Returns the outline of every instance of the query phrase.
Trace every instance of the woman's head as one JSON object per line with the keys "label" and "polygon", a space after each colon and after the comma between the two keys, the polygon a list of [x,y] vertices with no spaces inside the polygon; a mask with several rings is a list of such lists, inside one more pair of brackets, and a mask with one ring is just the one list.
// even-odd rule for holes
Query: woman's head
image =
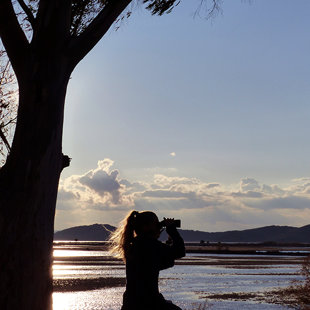
{"label": "woman's head", "polygon": [[159,237],[160,229],[159,222],[158,218],[154,212],[148,211],[139,212],[133,211],[134,214],[132,220],[133,228],[137,236],[146,236],[158,238]]}
{"label": "woman's head", "polygon": [[124,259],[125,260],[126,255],[127,251],[135,236],[143,236],[155,238],[157,239],[160,234],[160,227],[158,218],[154,212],[148,211],[144,211],[140,212],[136,211],[131,211],[124,219],[121,223],[117,230],[113,233],[110,239],[112,243],[112,247],[111,252]]}

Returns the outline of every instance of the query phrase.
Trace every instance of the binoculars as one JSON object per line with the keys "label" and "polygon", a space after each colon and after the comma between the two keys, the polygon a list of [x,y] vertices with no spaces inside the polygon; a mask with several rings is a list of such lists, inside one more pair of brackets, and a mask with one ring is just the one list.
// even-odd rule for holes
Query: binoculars
{"label": "binoculars", "polygon": [[[182,227],[181,226],[181,220],[177,219],[176,221],[175,219],[171,225],[173,225],[178,228]],[[161,228],[163,228],[167,226],[166,221],[165,219],[160,222],[159,223]]]}

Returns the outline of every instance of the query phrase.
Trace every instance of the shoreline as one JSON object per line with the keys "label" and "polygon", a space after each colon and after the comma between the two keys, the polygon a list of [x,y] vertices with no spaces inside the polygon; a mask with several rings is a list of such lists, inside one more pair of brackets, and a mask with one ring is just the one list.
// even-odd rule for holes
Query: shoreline
{"label": "shoreline", "polygon": [[[196,243],[185,243],[186,253],[209,254],[219,254],[256,255],[273,255],[296,256],[306,256],[310,255],[310,244],[290,243],[236,243],[222,243],[206,243],[202,244]],[[85,251],[109,251],[109,243],[105,241],[97,242],[99,241],[54,241],[54,250],[62,249]]]}

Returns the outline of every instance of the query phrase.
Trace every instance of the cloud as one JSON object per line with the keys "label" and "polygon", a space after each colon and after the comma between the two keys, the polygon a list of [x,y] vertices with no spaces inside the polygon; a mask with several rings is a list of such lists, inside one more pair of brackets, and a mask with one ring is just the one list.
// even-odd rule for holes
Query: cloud
{"label": "cloud", "polygon": [[77,197],[73,192],[69,191],[66,191],[64,188],[60,187],[58,191],[57,202],[57,209],[60,210],[69,210],[73,208],[75,203],[76,199],[78,199],[78,195]]}
{"label": "cloud", "polygon": [[155,185],[155,187],[159,187],[163,188],[164,187],[169,187],[175,185],[196,185],[201,183],[198,179],[194,178],[178,177],[172,177],[161,174],[155,174],[154,177],[153,181],[153,185]]}
{"label": "cloud", "polygon": [[120,197],[120,193],[119,191],[121,187],[120,183],[116,180],[116,179],[118,175],[118,170],[114,170],[109,173],[105,171],[101,170],[96,170],[98,171],[90,172],[86,175],[82,176],[79,180],[80,183],[88,187],[102,196],[106,195],[108,192],[112,197],[113,201],[116,205],[119,201]]}
{"label": "cloud", "polygon": [[[67,198],[75,201],[77,205],[84,209],[100,208],[105,209],[115,207],[122,207],[126,206],[128,207],[133,205],[133,198],[131,193],[127,192],[127,188],[138,188],[139,183],[131,183],[124,179],[120,180],[118,170],[112,170],[113,161],[109,159],[104,160],[100,161],[99,160],[96,168],[82,175],[74,175],[62,181],[59,188],[60,196],[59,201],[63,206],[64,202],[62,196],[66,193]],[[140,191],[144,188],[141,184]],[[71,204],[68,201],[67,204]]]}
{"label": "cloud", "polygon": [[282,189],[277,185],[269,185],[263,184],[261,188],[262,192],[266,194],[267,195],[273,195],[280,196],[285,195],[286,191]]}
{"label": "cloud", "polygon": [[75,197],[74,193],[67,191],[62,188],[61,187],[58,191],[58,201],[69,201],[76,198],[76,195]]}
{"label": "cloud", "polygon": [[290,196],[286,197],[279,197],[267,199],[258,200],[253,202],[249,202],[249,205],[253,207],[266,210],[275,209],[289,209],[293,210],[306,209],[310,209],[310,197],[294,196]]}
{"label": "cloud", "polygon": [[125,179],[121,179],[119,182],[119,184],[124,185],[126,187],[126,191],[129,192],[141,192],[147,189],[145,185],[141,182],[135,182],[131,183],[131,182]]}
{"label": "cloud", "polygon": [[196,194],[193,192],[182,192],[167,190],[157,190],[153,191],[146,191],[143,193],[142,193],[141,197],[145,197],[162,198],[169,198],[174,199],[187,198],[191,198],[196,197]]}
{"label": "cloud", "polygon": [[206,183],[206,188],[210,189],[213,188],[219,187],[221,185],[218,183],[208,183],[207,185]]}
{"label": "cloud", "polygon": [[231,195],[232,197],[249,198],[262,198],[264,196],[263,193],[255,191],[246,191],[248,192],[243,193],[245,192],[232,192]]}
{"label": "cloud", "polygon": [[[110,158],[98,161],[97,167],[81,175],[74,175],[61,180],[58,194],[56,223],[71,223],[75,218],[77,226],[87,221],[100,222],[94,215],[113,220],[110,224],[117,224],[128,211],[133,209],[140,210],[153,210],[161,217],[167,217],[182,218],[183,225],[188,228],[215,231],[227,229],[241,229],[273,224],[294,225],[300,226],[310,223],[310,178],[293,179],[285,188],[275,184],[262,184],[254,178],[243,178],[237,187],[233,185],[224,185],[218,182],[205,182],[197,178],[179,177],[176,170],[174,176],[154,172],[153,178],[147,181],[129,180],[121,177],[120,173],[117,169],[113,169],[114,163]],[[80,220],[77,215],[81,214]]]}
{"label": "cloud", "polygon": [[258,181],[252,178],[245,178],[241,180],[240,185],[240,189],[242,192],[251,191],[259,190],[260,188]]}

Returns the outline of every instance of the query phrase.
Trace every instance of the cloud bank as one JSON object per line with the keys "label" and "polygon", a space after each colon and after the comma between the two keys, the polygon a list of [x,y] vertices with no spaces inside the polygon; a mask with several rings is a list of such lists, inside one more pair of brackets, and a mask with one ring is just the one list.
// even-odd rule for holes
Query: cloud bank
{"label": "cloud bank", "polygon": [[172,177],[164,174],[154,174],[153,179],[148,182],[142,182],[135,180],[122,179],[120,173],[117,169],[113,169],[114,163],[110,158],[98,161],[97,167],[81,175],[73,175],[60,181],[56,215],[56,229],[61,229],[73,226],[97,223],[108,223],[116,225],[129,210],[153,210],[161,217],[168,217],[181,218],[183,227],[189,229],[197,229],[207,231],[218,231],[234,229],[243,229],[276,224],[298,226],[310,224],[310,178],[306,177],[292,180],[290,184],[284,188],[274,184],[262,184],[254,178],[244,178],[235,184],[225,186],[217,182],[206,183],[196,178],[189,178],[176,176]]}

